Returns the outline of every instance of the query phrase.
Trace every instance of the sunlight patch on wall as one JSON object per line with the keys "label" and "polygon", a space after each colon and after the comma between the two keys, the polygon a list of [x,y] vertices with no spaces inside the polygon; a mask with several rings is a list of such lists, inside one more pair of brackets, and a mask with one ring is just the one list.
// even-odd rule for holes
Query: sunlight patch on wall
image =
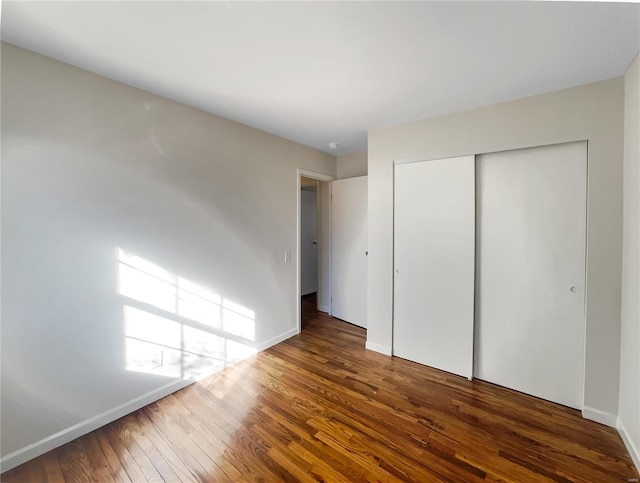
{"label": "sunlight patch on wall", "polygon": [[216,372],[230,364],[257,353],[253,343],[255,336],[255,312],[146,260],[117,248],[117,292],[127,299],[123,311],[127,370],[171,377],[196,380]]}

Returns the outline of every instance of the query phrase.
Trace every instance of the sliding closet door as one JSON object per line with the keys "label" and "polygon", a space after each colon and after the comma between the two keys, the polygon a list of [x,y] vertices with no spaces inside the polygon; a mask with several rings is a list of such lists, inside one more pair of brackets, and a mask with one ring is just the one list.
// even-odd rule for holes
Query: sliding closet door
{"label": "sliding closet door", "polygon": [[478,156],[477,172],[478,176],[478,215],[476,356],[475,377],[575,408],[583,406],[583,388],[585,321],[584,305],[585,281],[586,193],[587,147],[586,141],[490,154]]}
{"label": "sliding closet door", "polygon": [[475,222],[475,179],[474,156],[395,165],[394,187],[394,298],[393,351],[394,355],[466,377],[471,377],[473,356]]}

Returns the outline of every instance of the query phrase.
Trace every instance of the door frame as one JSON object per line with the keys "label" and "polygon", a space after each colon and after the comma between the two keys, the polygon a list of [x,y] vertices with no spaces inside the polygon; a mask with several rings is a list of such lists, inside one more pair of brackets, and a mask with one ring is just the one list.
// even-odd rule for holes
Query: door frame
{"label": "door frame", "polygon": [[[296,198],[297,202],[296,215],[296,304],[296,315],[297,313],[296,331],[298,335],[301,331],[302,326],[301,285],[301,178],[304,177],[314,179],[323,182],[330,182],[335,180],[335,177],[321,173],[306,170],[298,168],[296,179]],[[331,263],[331,256],[330,233],[331,228],[329,225],[329,255]],[[329,203],[329,220],[331,220],[331,203]],[[331,193],[331,187],[329,184],[329,189]],[[330,263],[329,264],[329,270],[331,271]],[[332,273],[329,273],[330,278]]]}

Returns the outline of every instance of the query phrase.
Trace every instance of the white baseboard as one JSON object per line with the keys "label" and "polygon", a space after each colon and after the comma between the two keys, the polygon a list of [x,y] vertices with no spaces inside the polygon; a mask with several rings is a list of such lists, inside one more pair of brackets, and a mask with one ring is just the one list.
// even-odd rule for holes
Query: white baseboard
{"label": "white baseboard", "polygon": [[365,345],[366,349],[381,353],[390,356],[392,355],[392,352],[391,347],[389,347],[381,345],[367,341]]}
{"label": "white baseboard", "polygon": [[317,308],[318,311],[330,314],[330,306],[328,305],[318,305]]}
{"label": "white baseboard", "polygon": [[617,428],[626,447],[638,471],[640,472],[640,448],[636,447],[631,439],[628,434],[624,426],[618,417],[617,424]]}
{"label": "white baseboard", "polygon": [[7,455],[0,459],[0,471],[4,472],[84,435],[122,417],[195,382],[191,380],[177,380],[125,403],[49,436]]}
{"label": "white baseboard", "polygon": [[592,420],[597,422],[617,429],[637,469],[640,473],[640,452],[631,439],[619,418],[613,414],[592,408],[584,407],[582,411],[582,415],[586,419]]}
{"label": "white baseboard", "polygon": [[617,427],[617,416],[613,414],[585,406],[582,410],[582,414],[583,418],[597,422],[601,424],[615,428]]}
{"label": "white baseboard", "polygon": [[[104,412],[24,447],[0,458],[0,472],[5,472],[53,449],[63,445],[156,401],[196,382],[192,380],[177,380]],[[297,334],[298,329],[294,328],[283,333],[256,346],[257,353],[264,350]]]}
{"label": "white baseboard", "polygon": [[275,337],[257,345],[256,348],[257,352],[262,351],[287,339],[297,334],[298,332],[297,328],[294,328],[286,331]]}

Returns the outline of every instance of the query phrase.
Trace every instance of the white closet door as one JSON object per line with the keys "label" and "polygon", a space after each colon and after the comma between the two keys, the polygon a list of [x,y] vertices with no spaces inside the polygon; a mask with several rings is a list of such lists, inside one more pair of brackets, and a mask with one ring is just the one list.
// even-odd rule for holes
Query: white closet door
{"label": "white closet door", "polygon": [[332,227],[331,231],[332,239],[331,271],[332,275],[332,312],[333,316],[362,327],[366,327],[367,301],[367,176],[334,181],[331,184],[332,188]]}
{"label": "white closet door", "polygon": [[586,171],[587,149],[586,141],[483,155],[478,157],[478,238],[475,377],[575,408],[581,408],[583,403],[584,342],[585,334],[584,296],[585,282],[586,192]]}
{"label": "white closet door", "polygon": [[394,298],[393,349],[394,355],[466,377],[472,377],[473,349],[475,226],[475,169],[473,156],[395,165],[394,186]]}

